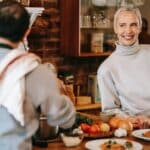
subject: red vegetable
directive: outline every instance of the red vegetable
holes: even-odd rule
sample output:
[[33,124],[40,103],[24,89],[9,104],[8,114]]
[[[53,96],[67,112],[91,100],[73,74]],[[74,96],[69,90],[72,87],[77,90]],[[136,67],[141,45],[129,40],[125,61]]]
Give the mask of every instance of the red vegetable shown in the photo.
[[98,124],[92,124],[90,129],[90,133],[95,134],[101,133],[100,132],[100,128]]
[[83,131],[83,132],[88,133],[89,133],[91,126],[89,124],[85,123],[81,123],[80,126]]

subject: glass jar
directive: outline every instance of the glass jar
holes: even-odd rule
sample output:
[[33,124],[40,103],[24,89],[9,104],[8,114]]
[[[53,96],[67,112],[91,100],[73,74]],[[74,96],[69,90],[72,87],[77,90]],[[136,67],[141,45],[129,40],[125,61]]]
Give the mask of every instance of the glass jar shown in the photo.
[[98,52],[103,52],[103,38],[104,34],[101,32],[99,33],[92,33],[91,42],[91,52],[97,53]]

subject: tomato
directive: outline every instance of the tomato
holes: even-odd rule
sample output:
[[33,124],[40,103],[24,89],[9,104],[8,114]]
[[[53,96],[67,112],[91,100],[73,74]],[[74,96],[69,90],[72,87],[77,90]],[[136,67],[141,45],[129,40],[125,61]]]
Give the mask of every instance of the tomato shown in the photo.
[[89,132],[93,134],[97,134],[100,133],[100,128],[98,124],[92,124]]
[[100,127],[103,122],[102,121],[98,121],[98,122],[95,123]]
[[85,123],[81,123],[80,126],[83,131],[83,132],[88,133],[89,133],[89,131],[91,127],[89,124]]

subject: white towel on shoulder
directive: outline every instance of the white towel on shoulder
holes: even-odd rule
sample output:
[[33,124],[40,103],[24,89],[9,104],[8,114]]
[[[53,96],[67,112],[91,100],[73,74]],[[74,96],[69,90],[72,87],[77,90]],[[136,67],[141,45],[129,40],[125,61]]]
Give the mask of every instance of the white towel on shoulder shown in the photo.
[[0,105],[4,106],[10,114],[12,114],[17,121],[20,122],[21,125],[24,126],[24,113],[23,106],[25,98],[25,75],[32,71],[34,69],[39,65],[40,61],[39,57],[31,53],[28,53],[28,52],[15,49],[14,49],[6,56],[1,60],[0,65]]

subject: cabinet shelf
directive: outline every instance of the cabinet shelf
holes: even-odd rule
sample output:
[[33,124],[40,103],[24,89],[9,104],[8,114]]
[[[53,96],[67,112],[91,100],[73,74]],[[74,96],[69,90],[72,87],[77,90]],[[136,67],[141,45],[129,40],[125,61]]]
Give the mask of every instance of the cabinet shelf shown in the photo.
[[102,30],[103,32],[106,31],[112,31],[112,28],[107,28],[95,27],[80,27],[81,30]]
[[110,52],[99,52],[95,53],[89,52],[82,52],[82,54],[81,52],[79,56],[82,57],[93,57],[104,56],[108,56],[112,53]]
[[[62,54],[66,56],[79,57],[99,57],[108,56],[112,53],[107,50],[106,51],[108,52],[102,52],[105,47],[103,47],[104,44],[109,46],[110,43],[107,41],[113,41],[114,36],[112,36],[113,31],[112,26],[112,25],[106,27],[100,26],[93,26],[92,19],[90,19],[90,26],[87,25],[87,27],[82,24],[84,22],[81,22],[84,16],[90,18],[88,17],[92,17],[91,11],[89,10],[93,8],[93,6],[89,4],[90,0],[62,0],[60,1],[61,21],[61,32],[60,30],[61,36],[61,50]],[[107,20],[108,19],[106,15],[108,14],[106,12],[105,16]],[[88,12],[83,12],[87,9]],[[96,42],[96,47],[95,44],[95,40]]]

